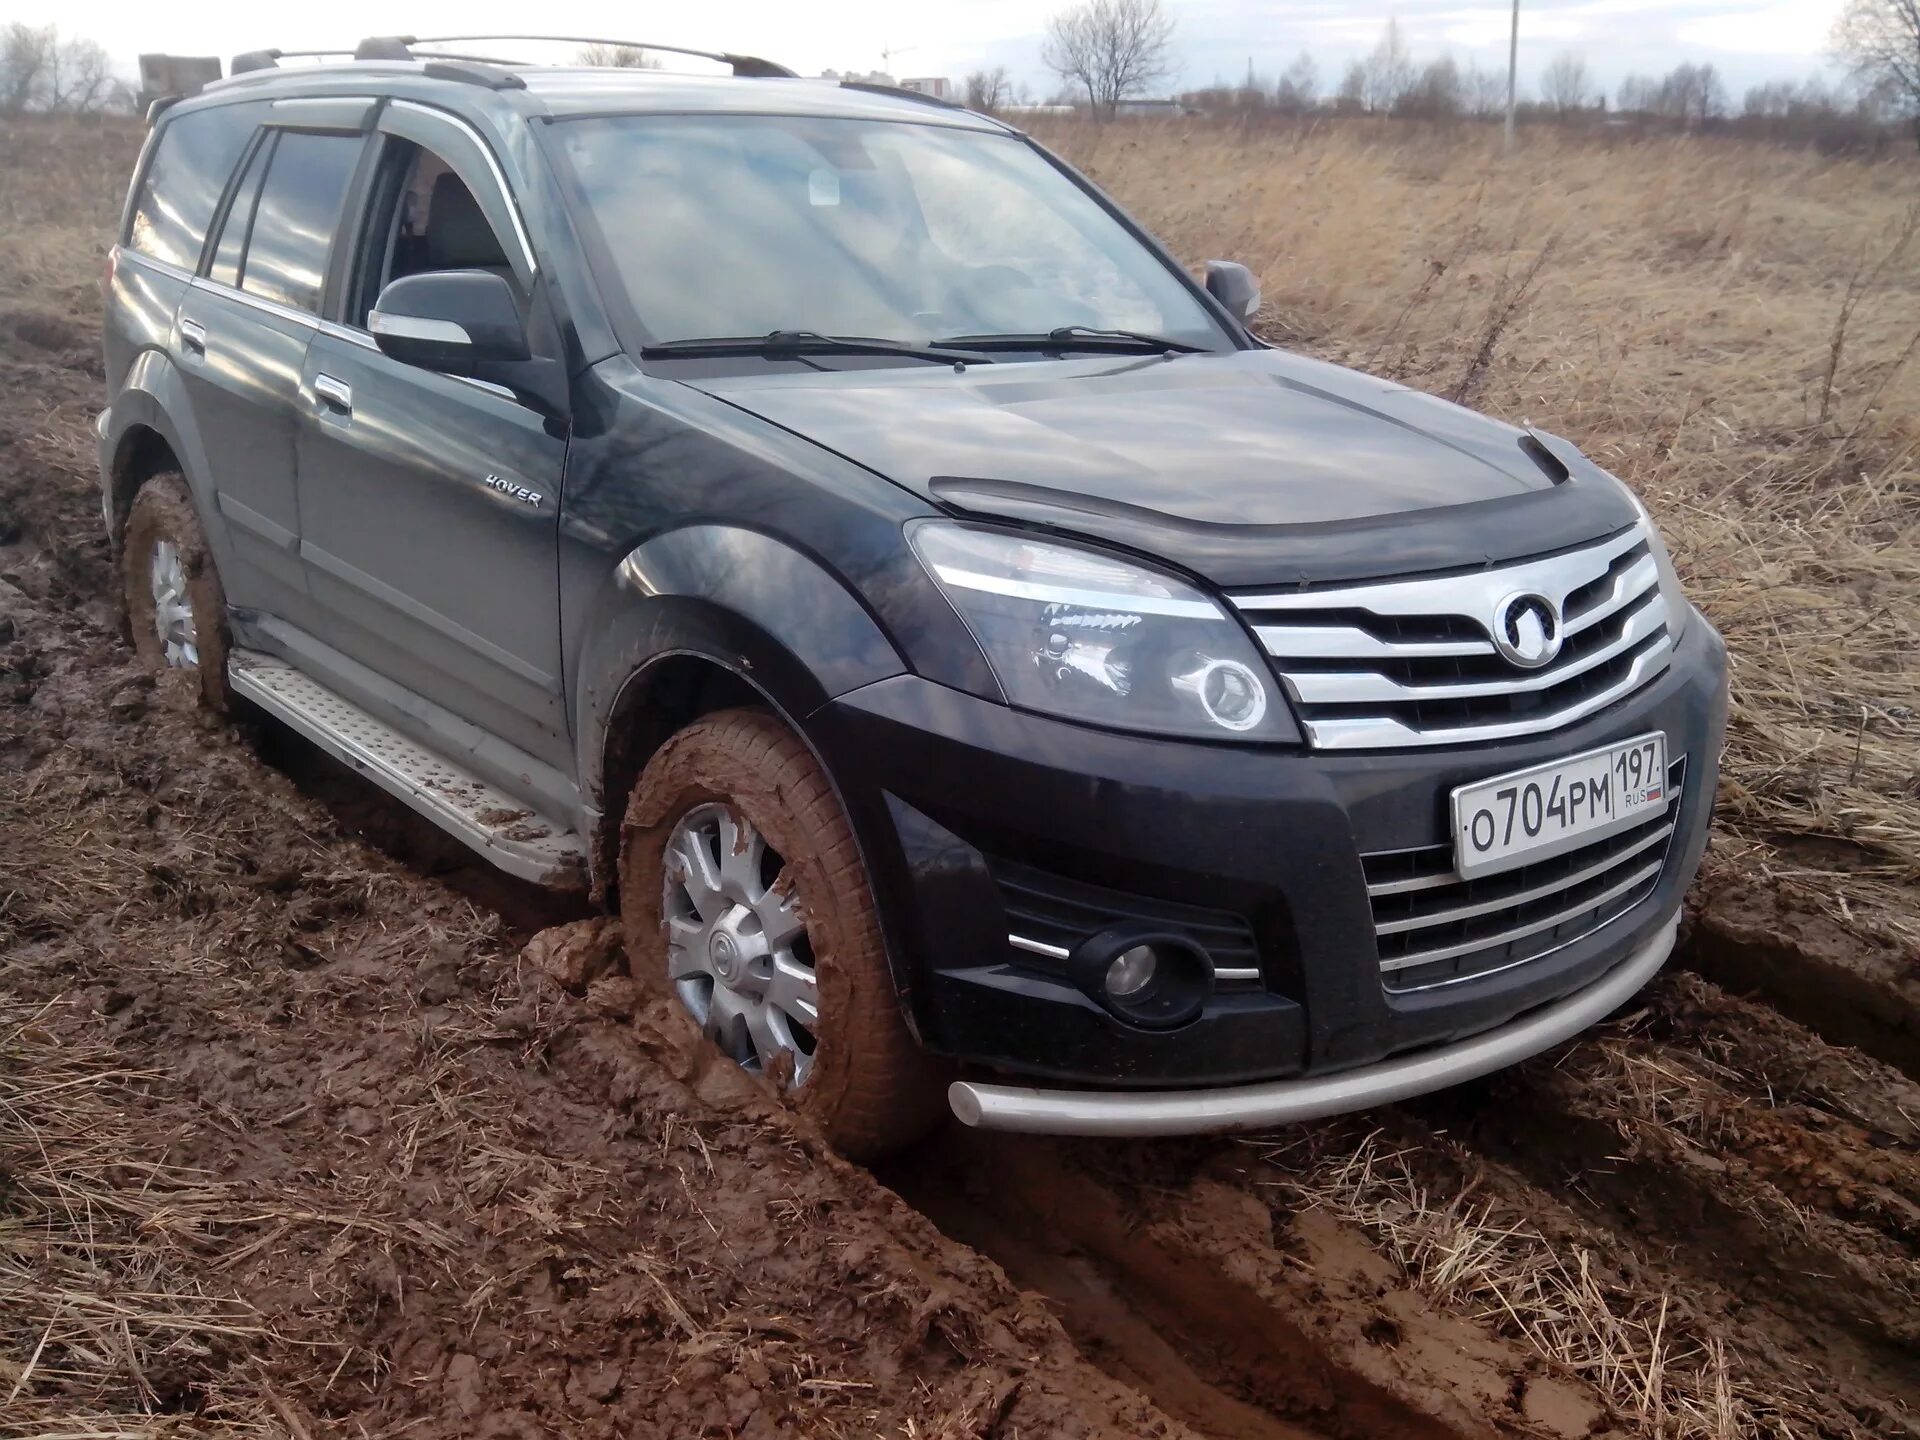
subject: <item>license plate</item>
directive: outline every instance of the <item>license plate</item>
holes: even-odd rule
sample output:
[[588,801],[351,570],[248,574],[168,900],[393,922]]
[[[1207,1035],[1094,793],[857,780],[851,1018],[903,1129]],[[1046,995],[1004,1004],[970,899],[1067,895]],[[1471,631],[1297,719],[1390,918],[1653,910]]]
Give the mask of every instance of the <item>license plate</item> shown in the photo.
[[1457,788],[1451,793],[1456,869],[1462,878],[1498,873],[1576,849],[1664,813],[1671,801],[1667,784],[1666,736],[1656,732],[1564,759]]

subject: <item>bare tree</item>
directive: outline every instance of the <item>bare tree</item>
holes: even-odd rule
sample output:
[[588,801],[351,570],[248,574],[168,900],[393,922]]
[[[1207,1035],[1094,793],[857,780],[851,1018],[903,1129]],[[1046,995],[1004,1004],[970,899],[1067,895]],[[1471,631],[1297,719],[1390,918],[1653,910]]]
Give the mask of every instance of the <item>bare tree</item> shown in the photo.
[[1850,0],[1833,28],[1833,45],[1848,61],[1856,79],[1864,85],[1891,94],[1914,117],[1916,138],[1920,140],[1920,0]]
[[1168,80],[1172,73],[1171,42],[1175,23],[1164,13],[1159,0],[1090,0],[1051,17],[1042,51],[1042,62],[1070,85],[1083,92],[1097,117],[1112,117],[1121,101],[1143,94]]
[[1359,98],[1362,108],[1371,113],[1390,112],[1415,82],[1415,67],[1396,19],[1390,19],[1375,47],[1359,66],[1363,84]]
[[1463,101],[1469,114],[1479,119],[1495,118],[1503,114],[1506,102],[1507,77],[1498,71],[1481,69],[1478,65],[1470,62],[1461,79]]
[[1623,111],[1643,113],[1676,121],[1688,128],[1726,116],[1729,107],[1726,91],[1715,65],[1683,63],[1658,80],[1634,74],[1622,82],[1618,94],[1618,107]]
[[1574,51],[1566,50],[1557,54],[1544,71],[1541,81],[1541,96],[1546,105],[1562,117],[1590,108],[1597,102],[1598,94],[1583,56]]
[[1415,118],[1447,121],[1460,115],[1465,107],[1463,77],[1457,62],[1450,56],[1443,56],[1423,66],[1408,87],[1401,92],[1395,103],[1395,113]]
[[1344,113],[1355,113],[1365,109],[1368,90],[1367,70],[1364,61],[1356,59],[1350,62],[1335,93],[1335,109]]
[[1274,97],[1277,108],[1294,114],[1313,109],[1319,103],[1320,83],[1318,67],[1310,54],[1303,51],[1282,74],[1276,84]]
[[613,68],[660,69],[662,63],[641,47],[610,44],[592,44],[579,51],[579,63],[589,66]]
[[58,43],[57,29],[51,25],[38,28],[14,21],[0,31],[0,114],[15,115],[44,102],[48,75]]
[[103,46],[91,39],[77,38],[55,44],[49,64],[46,97],[48,109],[70,114],[89,114],[107,108],[116,101],[119,87],[113,75],[109,57]]
[[981,112],[993,112],[1003,108],[1011,101],[1012,85],[1006,66],[997,66],[990,69],[982,69],[971,72],[965,78],[966,101],[968,108]]

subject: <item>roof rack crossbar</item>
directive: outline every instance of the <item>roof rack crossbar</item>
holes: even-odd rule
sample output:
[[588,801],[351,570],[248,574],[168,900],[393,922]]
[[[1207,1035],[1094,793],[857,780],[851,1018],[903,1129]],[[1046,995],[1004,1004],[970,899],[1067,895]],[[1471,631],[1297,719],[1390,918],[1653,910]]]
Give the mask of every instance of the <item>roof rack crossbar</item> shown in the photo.
[[439,44],[526,40],[581,45],[597,45],[691,56],[729,65],[735,75],[752,78],[795,78],[795,72],[777,63],[758,57],[678,46],[604,37],[553,35],[482,34],[417,37],[406,37],[407,44]]
[[234,57],[229,68],[230,76],[279,67],[277,62],[283,58],[300,58],[334,56],[352,56],[357,52],[341,49],[316,49],[284,50],[276,47],[240,53]]

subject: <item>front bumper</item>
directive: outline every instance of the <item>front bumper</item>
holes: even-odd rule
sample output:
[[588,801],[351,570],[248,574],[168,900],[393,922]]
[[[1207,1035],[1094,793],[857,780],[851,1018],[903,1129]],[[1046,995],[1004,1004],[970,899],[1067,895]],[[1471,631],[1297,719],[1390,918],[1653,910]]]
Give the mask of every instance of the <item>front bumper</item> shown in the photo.
[[[1717,634],[1696,614],[1665,673],[1610,709],[1549,735],[1445,750],[1334,753],[1124,736],[1023,713],[905,675],[847,693],[809,717],[807,728],[835,776],[865,853],[906,1013],[932,1051],[1008,1074],[1127,1092],[1234,1086],[1356,1071],[1488,1033],[1589,989],[1669,931],[1706,842],[1725,716],[1725,652]],[[1525,964],[1426,990],[1394,991],[1384,981],[1363,856],[1446,842],[1452,787],[1575,754],[1658,728],[1686,770],[1664,866],[1652,890],[1620,917]],[[1008,866],[1164,907],[1198,907],[1242,922],[1259,954],[1256,983],[1218,990],[1197,1019],[1174,1030],[1151,1031],[1118,1020],[1046,960],[1009,948]]]
[[962,1122],[976,1128],[1033,1133],[1125,1137],[1145,1137],[1243,1130],[1308,1121],[1369,1108],[1477,1078],[1524,1060],[1582,1032],[1632,997],[1661,968],[1673,948],[1680,922],[1677,913],[1604,978],[1566,998],[1479,1036],[1330,1075],[1235,1088],[1161,1091],[1048,1090],[958,1081],[949,1086],[950,1107]]

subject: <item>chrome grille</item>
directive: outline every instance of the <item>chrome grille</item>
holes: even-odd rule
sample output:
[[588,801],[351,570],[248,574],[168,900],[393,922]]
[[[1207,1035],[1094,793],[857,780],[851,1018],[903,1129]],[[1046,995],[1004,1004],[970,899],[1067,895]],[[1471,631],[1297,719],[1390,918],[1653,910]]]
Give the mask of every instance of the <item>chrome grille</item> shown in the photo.
[[[1672,650],[1667,608],[1646,529],[1639,524],[1601,543],[1550,557],[1480,571],[1331,588],[1236,594],[1231,597],[1272,658],[1313,746],[1324,749],[1395,748],[1478,742],[1547,732],[1588,716],[1632,692],[1667,668]],[[1518,593],[1538,593],[1559,607],[1561,648],[1554,660],[1537,669],[1522,669],[1497,651],[1490,628],[1497,608]]]
[[1684,759],[1668,766],[1670,805],[1665,814],[1580,849],[1482,879],[1462,880],[1455,872],[1452,845],[1363,855],[1384,981],[1389,990],[1402,993],[1479,977],[1539,958],[1600,929],[1648,898],[1662,874],[1684,791]]

